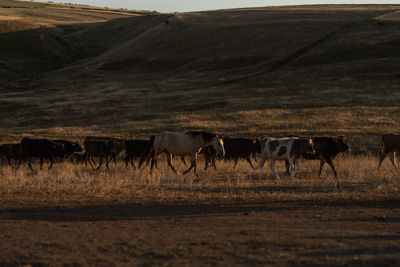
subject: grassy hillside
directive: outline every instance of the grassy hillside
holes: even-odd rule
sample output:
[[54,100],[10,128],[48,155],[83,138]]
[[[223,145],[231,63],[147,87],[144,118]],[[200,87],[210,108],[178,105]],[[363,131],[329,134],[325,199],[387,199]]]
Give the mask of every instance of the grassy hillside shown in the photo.
[[6,1],[11,8],[0,8],[0,50],[9,52],[0,55],[0,129],[4,141],[18,140],[21,135],[28,133],[45,136],[62,135],[78,139],[89,133],[112,133],[127,136],[144,136],[166,130],[204,129],[234,136],[248,136],[285,135],[289,133],[314,134],[346,134],[355,153],[364,152],[377,153],[381,133],[400,131],[400,90],[400,58],[397,50],[400,45],[400,6],[315,6],[260,8],[172,14],[156,14],[92,9],[84,7],[24,3],[24,8],[13,6],[22,3],[11,1]]

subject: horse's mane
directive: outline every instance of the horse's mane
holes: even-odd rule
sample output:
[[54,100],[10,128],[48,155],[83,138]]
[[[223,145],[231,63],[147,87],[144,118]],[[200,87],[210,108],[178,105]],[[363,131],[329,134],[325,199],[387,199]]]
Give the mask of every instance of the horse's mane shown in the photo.
[[185,133],[186,134],[190,135],[194,137],[201,135],[203,139],[203,140],[207,142],[212,141],[212,139],[217,135],[208,132],[200,131],[190,131]]

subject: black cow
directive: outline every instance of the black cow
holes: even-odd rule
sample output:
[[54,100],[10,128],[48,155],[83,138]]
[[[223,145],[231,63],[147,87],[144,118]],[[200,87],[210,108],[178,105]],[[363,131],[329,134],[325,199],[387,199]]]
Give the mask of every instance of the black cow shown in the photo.
[[126,169],[127,167],[130,162],[132,166],[135,170],[134,159],[137,158],[142,158],[148,147],[150,143],[149,140],[136,140],[132,139],[130,140],[126,140],[125,143],[125,149],[126,155],[124,159],[126,163]]
[[49,159],[50,163],[49,169],[51,169],[53,164],[53,158],[63,158],[65,155],[64,147],[63,145],[50,140],[44,139],[39,139],[23,138],[20,143],[19,150],[19,159],[17,168],[19,168],[22,160],[26,162],[31,170],[33,170],[31,163],[31,158],[36,157],[40,158],[40,169],[42,169],[43,161],[45,159]]
[[65,140],[51,140],[63,146],[64,152],[64,157],[68,157],[75,152],[81,152],[83,151],[81,146],[78,143]]
[[[236,166],[239,158],[247,159],[246,160],[250,165],[254,169],[251,159],[251,157],[255,157],[256,153],[261,153],[261,143],[258,139],[235,138],[223,138],[224,145],[225,151],[225,160],[234,160],[234,169]],[[205,171],[208,167],[210,162],[213,166],[215,170],[216,168],[215,161],[217,157],[216,151],[211,147],[207,147],[200,152],[200,154],[204,154],[205,162]]]

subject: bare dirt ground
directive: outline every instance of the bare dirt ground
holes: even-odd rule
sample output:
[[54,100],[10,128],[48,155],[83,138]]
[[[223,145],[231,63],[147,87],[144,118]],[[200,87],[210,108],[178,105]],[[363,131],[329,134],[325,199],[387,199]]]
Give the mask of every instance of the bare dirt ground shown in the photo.
[[177,204],[167,203],[144,205],[117,205],[64,208],[23,208],[1,209],[0,214],[1,231],[0,252],[1,265],[21,265],[30,264],[38,266],[50,264],[85,265],[129,265],[134,264],[153,265],[242,265],[327,265],[397,266],[400,262],[400,212],[398,203],[379,201],[336,203],[323,203],[304,201],[271,201],[266,200],[258,202],[187,204]]
[[56,164],[53,170],[36,170],[30,173],[25,167],[13,173],[9,167],[1,169],[0,198],[0,266],[18,266],[22,265],[43,266],[54,265],[77,266],[91,265],[100,266],[127,265],[156,266],[240,265],[263,266],[267,265],[306,266],[314,265],[345,266],[398,266],[400,262],[400,218],[399,173],[386,161],[379,172],[376,168],[376,159],[372,157],[350,157],[337,158],[335,163],[339,172],[339,177],[335,179],[329,169],[325,169],[321,177],[316,176],[316,162],[303,162],[299,177],[292,179],[283,174],[283,164],[279,163],[277,169],[283,178],[274,180],[268,167],[260,172],[252,169],[244,162],[240,162],[234,171],[231,162],[217,162],[218,170],[200,171],[200,177],[172,175],[165,162],[161,162],[158,170],[152,176],[146,171],[125,170],[123,165],[112,166],[110,171],[94,171],[68,164]]

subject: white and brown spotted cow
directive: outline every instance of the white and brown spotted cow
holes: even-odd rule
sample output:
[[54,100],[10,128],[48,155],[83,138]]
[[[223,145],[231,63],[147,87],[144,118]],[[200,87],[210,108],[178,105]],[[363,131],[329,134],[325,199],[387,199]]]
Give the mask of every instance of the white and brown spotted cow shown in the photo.
[[[266,160],[270,159],[270,167],[275,177],[280,178],[277,174],[274,169],[275,160],[286,160],[289,162],[290,170],[291,177],[294,178],[296,172],[299,170],[300,166],[299,159],[303,153],[314,153],[313,144],[312,139],[293,137],[289,137],[287,138],[268,138],[264,140],[264,145],[262,146],[261,161],[260,159],[259,169],[261,170]],[[296,170],[294,170],[294,162],[296,167]]]

